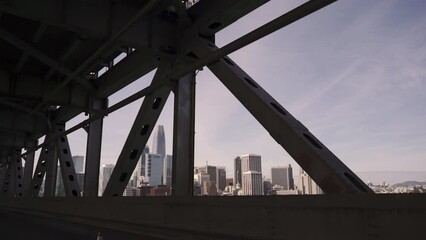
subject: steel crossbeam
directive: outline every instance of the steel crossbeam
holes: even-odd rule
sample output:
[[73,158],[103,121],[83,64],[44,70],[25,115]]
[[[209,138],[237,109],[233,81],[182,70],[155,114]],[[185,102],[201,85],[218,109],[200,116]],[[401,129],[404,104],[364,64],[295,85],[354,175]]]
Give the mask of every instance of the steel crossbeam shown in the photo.
[[31,186],[32,179],[33,175],[34,160],[35,156],[35,152],[33,152],[23,157],[25,160],[24,174],[22,175],[24,176],[23,181],[23,190],[24,196],[27,194]]
[[[372,190],[345,165],[302,124],[285,109],[254,80],[233,61],[228,57],[223,57],[222,59],[208,66],[211,71],[257,120],[269,133],[293,158],[315,181],[326,193],[372,193]],[[200,57],[211,54],[219,49],[212,42],[205,41],[199,43],[195,51]]]
[[[68,141],[68,139],[65,135],[64,137],[59,138],[56,142],[57,151],[58,153],[62,178],[64,185],[66,197],[67,196],[77,197],[81,196],[81,193],[74,165],[72,158],[71,152]],[[65,129],[65,124],[60,123],[56,123],[53,128],[53,132],[56,134],[58,132],[63,132]]]
[[[171,89],[169,84],[164,84],[153,91],[153,93],[145,97],[121,152],[109,181],[103,194],[103,196],[121,196],[133,172],[145,146],[151,134],[170,93]],[[162,62],[157,70],[153,80],[150,86],[161,84],[165,81],[167,83],[170,79],[165,78],[165,72],[169,70],[171,66],[169,62]]]
[[[49,149],[48,147],[43,147],[40,152],[39,158],[34,173],[29,189],[23,194],[26,196],[36,197],[40,195],[39,194],[42,184],[44,178],[46,174],[48,166],[49,166],[48,161],[52,159],[48,159]],[[46,176],[46,182],[48,178]],[[46,191],[46,187],[45,190],[43,191]]]

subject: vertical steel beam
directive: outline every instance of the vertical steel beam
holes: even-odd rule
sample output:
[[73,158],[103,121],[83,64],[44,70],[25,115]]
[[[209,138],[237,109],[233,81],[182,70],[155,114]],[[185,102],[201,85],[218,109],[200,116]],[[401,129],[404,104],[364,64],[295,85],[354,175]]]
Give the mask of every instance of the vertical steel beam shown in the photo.
[[[41,188],[42,183],[48,169],[48,167],[52,167],[51,166],[48,162],[50,160],[49,155],[49,146],[45,147],[43,147],[40,152],[39,158],[37,164],[29,189],[25,192],[25,196],[37,197]],[[47,181],[48,177],[46,175],[45,189],[43,190],[46,191],[47,190],[46,185],[47,187]],[[48,196],[46,192],[44,192],[44,196]],[[54,196],[50,194],[51,192],[51,188],[49,194],[49,196],[50,196]],[[56,166],[55,171],[55,173],[57,168]],[[48,178],[52,178],[51,176]],[[48,139],[48,137],[45,138]]]
[[[84,188],[83,195],[89,197],[98,196],[99,178],[100,161],[101,153],[102,135],[103,121],[103,117],[89,124],[88,131],[86,153],[86,157],[84,183]],[[96,106],[102,101],[97,101],[99,102],[95,102],[93,107],[99,109],[104,108],[101,106]],[[91,117],[94,114],[90,114]]]
[[[63,136],[56,141],[56,143],[59,159],[61,172],[65,190],[66,196],[77,197],[82,196],[79,188],[77,176],[75,170],[69,145],[68,141],[67,136]],[[53,129],[56,136],[60,132],[65,131],[65,124],[60,123],[56,123]]]
[[31,186],[32,177],[33,173],[34,162],[35,152],[31,152],[25,156],[25,160],[24,177],[23,182],[24,194],[25,196],[28,192]]
[[[345,165],[303,125],[286,110],[257,83],[234,62],[229,57],[223,57],[218,61],[208,66],[209,68],[228,89],[260,123],[269,133],[293,158],[315,181],[326,193],[372,193],[372,190]],[[200,56],[210,55],[218,49],[213,43],[205,41],[197,45],[195,53]]]
[[[103,196],[121,196],[130,178],[143,151],[161,112],[170,94],[171,90],[169,85],[162,85],[151,94],[145,97],[128,136],[109,181],[103,194]],[[161,63],[151,84],[151,86],[156,85],[164,81],[169,81],[165,76],[165,71],[170,69],[170,63]]]
[[[45,176],[44,195],[42,196],[49,197],[55,196],[57,179],[58,159],[58,155],[57,151],[56,144],[55,142],[51,142],[47,147],[44,152],[46,154],[47,160]],[[42,160],[45,160],[40,157],[39,161]],[[35,185],[33,185],[34,189]]]
[[191,73],[179,80],[176,84],[174,92],[175,93],[174,108],[173,156],[172,171],[172,195],[177,196],[193,196],[193,183],[194,155],[195,111],[195,73]]

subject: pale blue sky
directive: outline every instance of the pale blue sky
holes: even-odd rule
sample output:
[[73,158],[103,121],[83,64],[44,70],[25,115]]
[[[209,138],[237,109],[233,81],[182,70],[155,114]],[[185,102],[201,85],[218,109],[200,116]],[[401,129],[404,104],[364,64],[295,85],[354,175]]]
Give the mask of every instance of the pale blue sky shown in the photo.
[[[392,0],[370,1],[341,0],[281,30],[234,53],[230,57],[245,70],[347,165],[354,171],[377,171],[381,170],[426,171],[426,0]],[[261,154],[263,172],[268,177],[271,167],[292,163],[297,174],[298,166],[212,74],[205,68],[197,77],[196,132],[196,166],[208,162],[213,165],[226,166],[230,178],[235,156],[247,153]],[[102,156],[103,163],[115,163],[141,102],[141,100],[105,117]],[[304,2],[296,0],[273,0],[219,33],[216,44],[220,47]],[[167,153],[172,153],[172,94],[158,123],[165,125]],[[145,87],[152,77],[152,73],[109,98],[112,104]],[[86,133],[81,130],[70,135],[72,155],[85,155]],[[69,122],[69,127],[85,118],[81,116]]]

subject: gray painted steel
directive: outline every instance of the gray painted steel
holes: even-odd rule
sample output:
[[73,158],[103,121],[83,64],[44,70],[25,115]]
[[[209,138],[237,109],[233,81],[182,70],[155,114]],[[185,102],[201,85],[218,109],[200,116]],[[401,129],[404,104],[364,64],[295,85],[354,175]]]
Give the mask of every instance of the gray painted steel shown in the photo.
[[172,195],[179,196],[193,196],[193,187],[194,181],[193,177],[194,161],[194,145],[195,123],[195,72],[184,77],[177,82],[173,92],[175,93],[174,108],[173,158],[172,169]]
[[[336,0],[312,0],[219,49],[213,44],[216,33],[268,1],[266,0],[203,0],[188,9],[178,0],[109,1],[53,1],[12,0],[0,2],[0,49],[3,57],[0,61],[0,177],[1,195],[11,197],[0,199],[0,217],[19,214],[68,227],[70,222],[95,228],[102,227],[134,234],[149,238],[174,239],[280,239],[288,238],[309,239],[320,237],[330,239],[384,239],[417,238],[416,232],[411,229],[425,229],[425,195],[376,195],[372,194],[280,197],[202,198],[189,197],[193,190],[195,86],[195,70],[207,66],[266,129],[312,177],[328,193],[371,193],[368,187],[301,124],[241,69],[227,55],[330,4]],[[172,198],[108,198],[122,194],[172,89],[175,94]],[[97,195],[103,120],[104,116],[142,97],[145,97],[102,198],[90,198]],[[83,127],[88,129],[84,198],[49,198],[55,196],[58,159],[59,158],[67,196],[81,196],[66,134]],[[150,86],[108,108],[108,97],[156,68],[157,72]],[[80,113],[88,113],[88,119],[65,131],[65,123]],[[42,147],[35,173],[31,180],[32,151]],[[28,168],[23,176],[20,152],[24,147],[29,151],[26,155]],[[44,176],[45,180],[44,198],[37,198]],[[118,63],[114,61],[122,52],[127,56]],[[37,146],[37,139],[46,136],[45,143]],[[99,77],[99,70],[106,66],[109,70]],[[34,198],[17,198],[23,194]]]

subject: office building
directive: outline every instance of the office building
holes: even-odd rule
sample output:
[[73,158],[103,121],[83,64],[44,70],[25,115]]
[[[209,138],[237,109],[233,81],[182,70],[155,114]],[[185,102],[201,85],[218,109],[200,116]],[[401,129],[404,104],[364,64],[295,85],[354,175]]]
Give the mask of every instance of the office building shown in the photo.
[[242,195],[263,195],[263,183],[261,165],[261,156],[253,154],[249,154],[240,156],[241,161],[242,181]]
[[170,188],[164,185],[160,185],[152,188],[150,190],[149,196],[170,196]]
[[84,166],[85,168],[84,161],[84,156],[72,156],[72,161],[73,159],[74,166],[76,173],[84,173]]
[[157,154],[161,156],[161,160],[163,160],[165,156],[166,148],[165,141],[165,137],[164,126],[162,125],[158,125],[152,134],[153,139],[152,143],[152,147],[151,151],[153,154]]
[[263,191],[264,195],[273,195],[273,186],[271,182],[271,181],[266,180],[264,181],[263,182],[263,189],[264,187]]
[[209,181],[213,181],[216,186],[217,180],[217,167],[215,166],[211,166],[206,164],[206,166],[196,168],[196,170],[195,171],[199,173],[199,172],[203,172],[208,174],[210,178]]
[[282,187],[282,190],[293,190],[294,188],[294,182],[292,170],[290,163],[288,166],[282,167],[275,167],[271,168],[271,179],[272,185],[277,185]]
[[145,172],[146,158],[147,157],[146,154],[149,154],[149,150],[150,150],[148,146],[145,146],[145,147],[141,155],[136,167],[135,172],[135,174],[139,180],[140,178],[145,176]]
[[302,194],[309,194],[307,195],[314,194],[322,194],[324,193],[322,190],[312,179],[304,170],[300,168],[300,173],[299,178],[298,189],[301,195]]
[[241,160],[239,156],[234,159],[234,185],[236,186],[238,184],[242,185],[242,179],[241,164]]
[[113,170],[115,166],[114,164],[106,164],[102,165],[100,173],[100,178],[99,185],[100,183],[99,192],[100,197],[103,193],[112,174]]
[[203,195],[212,196],[216,196],[217,194],[217,190],[215,182],[211,181],[204,181],[202,187]]
[[149,186],[153,186],[162,185],[163,171],[163,160],[160,154],[146,154],[147,156],[146,160],[145,175],[145,181]]
[[63,183],[62,173],[60,165],[58,165],[57,168],[56,181],[55,192],[55,196],[66,196],[64,182]]
[[81,195],[83,196],[84,189],[85,175],[84,173],[76,173],[76,176],[78,183]]
[[223,191],[227,185],[226,184],[226,171],[225,167],[217,167],[216,178],[216,183],[217,189]]
[[250,154],[246,154],[248,155],[244,155],[240,156],[241,162],[241,169],[242,173],[249,171],[253,171],[262,172],[261,165],[261,157],[260,155]]
[[263,195],[264,193],[263,188],[263,184],[262,173],[257,171],[246,171],[248,172],[244,172],[242,178],[243,176],[242,193],[244,195]]
[[172,155],[166,155],[165,159],[164,157],[163,174],[163,184],[169,187],[171,186],[172,180]]

